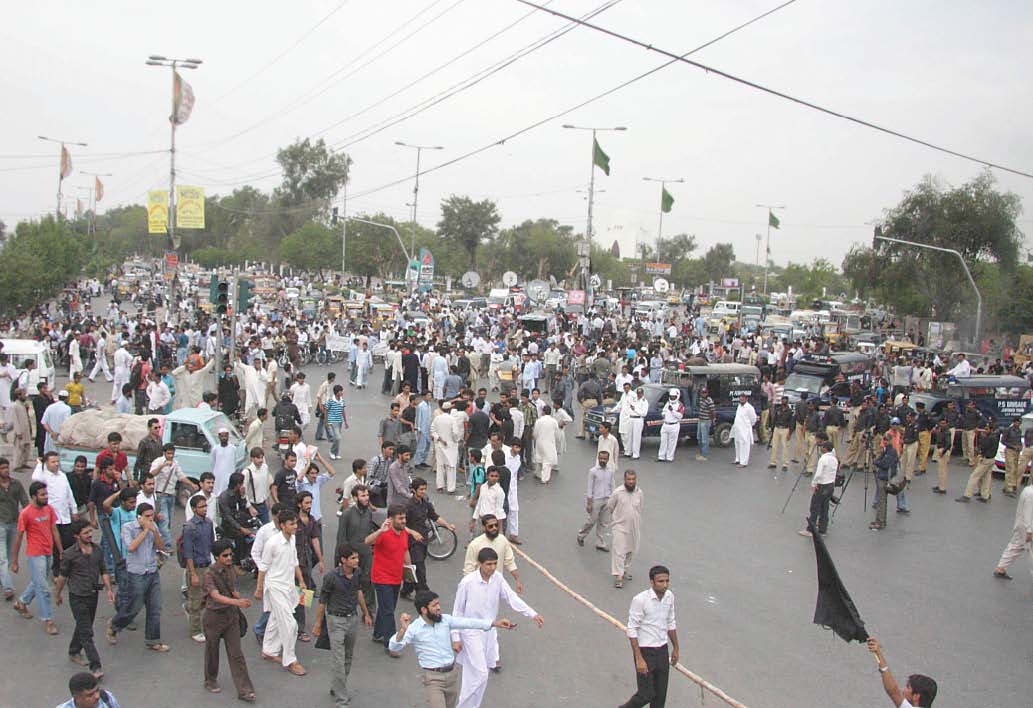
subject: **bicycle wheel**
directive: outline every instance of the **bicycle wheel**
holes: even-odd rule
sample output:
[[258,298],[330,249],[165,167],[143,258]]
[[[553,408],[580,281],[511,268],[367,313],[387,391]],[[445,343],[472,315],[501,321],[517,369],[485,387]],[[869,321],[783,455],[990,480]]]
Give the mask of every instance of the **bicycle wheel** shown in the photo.
[[435,524],[434,532],[428,537],[427,552],[429,556],[437,560],[445,560],[453,555],[457,547],[457,537],[455,532],[439,524]]

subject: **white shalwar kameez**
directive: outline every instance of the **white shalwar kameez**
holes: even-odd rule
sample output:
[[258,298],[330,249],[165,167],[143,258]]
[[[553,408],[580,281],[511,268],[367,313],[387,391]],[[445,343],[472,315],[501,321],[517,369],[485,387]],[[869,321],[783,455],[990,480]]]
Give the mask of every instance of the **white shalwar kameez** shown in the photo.
[[434,451],[436,467],[436,489],[445,488],[449,494],[456,492],[456,472],[458,463],[459,443],[462,438],[461,433],[456,428],[456,421],[450,414],[443,414],[433,418],[431,425],[431,437],[434,443]]
[[262,652],[269,657],[282,653],[281,660],[282,666],[288,667],[297,661],[295,651],[298,628],[294,616],[294,609],[298,603],[298,592],[295,588],[295,569],[298,565],[297,549],[294,538],[287,539],[281,531],[267,541],[262,553],[262,560],[267,569],[264,580],[263,595],[263,610],[270,613],[263,641]]
[[636,397],[636,393],[630,389],[622,394],[617,406],[619,412],[618,423],[618,433],[623,444],[625,457],[630,454],[630,447],[629,443],[631,435],[631,411],[632,403]]
[[[498,664],[499,650],[497,630],[493,628],[487,632],[476,630],[458,630],[452,632],[452,641],[462,641],[462,648],[457,657],[463,668],[462,685],[457,708],[477,708],[481,705],[488,682],[489,670]],[[496,620],[500,602],[503,598],[514,611],[533,619],[538,613],[519,597],[496,570],[486,582],[478,569],[463,578],[458,585],[452,615],[462,617]]]
[[634,554],[638,551],[641,537],[641,521],[644,508],[643,495],[640,487],[636,486],[635,490],[630,493],[623,484],[613,491],[607,503],[607,510],[610,516],[611,544],[611,574],[618,578],[623,578]]
[[752,405],[748,402],[738,404],[731,432],[733,437],[735,448],[735,462],[744,466],[748,464],[753,440],[753,427],[757,421],[758,417]]
[[505,521],[507,534],[511,536],[519,536],[519,472],[522,461],[522,454],[513,454],[512,448],[504,448],[505,458],[505,466],[511,472],[509,486],[506,495],[506,500],[509,509]]
[[648,413],[648,400],[644,397],[638,397],[637,394],[631,404],[630,419],[630,439],[625,441],[625,449],[634,461],[640,458],[641,443],[645,417]]
[[548,483],[551,478],[552,470],[558,466],[558,452],[556,442],[556,437],[559,431],[559,423],[550,415],[541,416],[536,422],[533,429],[534,449],[534,455],[540,467],[539,477],[543,483]]

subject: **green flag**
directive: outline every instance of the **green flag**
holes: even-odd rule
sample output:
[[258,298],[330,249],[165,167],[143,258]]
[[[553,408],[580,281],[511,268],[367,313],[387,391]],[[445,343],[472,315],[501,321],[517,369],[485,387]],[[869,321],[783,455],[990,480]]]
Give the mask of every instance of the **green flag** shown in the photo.
[[594,139],[593,144],[593,164],[598,167],[608,176],[610,175],[609,157],[601,148],[597,140]]
[[769,212],[769,226],[779,230],[780,224],[778,219],[770,209]]
[[661,208],[664,213],[668,213],[671,211],[674,201],[675,201],[673,197],[666,189],[666,187],[662,187],[662,191]]

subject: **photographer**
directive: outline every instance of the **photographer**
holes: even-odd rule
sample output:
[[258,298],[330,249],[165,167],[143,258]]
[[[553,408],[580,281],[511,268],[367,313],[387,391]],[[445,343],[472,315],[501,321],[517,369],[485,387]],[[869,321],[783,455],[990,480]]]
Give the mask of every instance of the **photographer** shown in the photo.
[[896,708],[931,708],[937,693],[937,685],[935,680],[922,674],[913,674],[909,676],[904,688],[901,690],[889,668],[881,650],[881,646],[875,637],[868,637],[868,648],[876,657],[884,689]]
[[887,487],[889,481],[895,473],[899,460],[899,456],[893,442],[893,434],[887,433],[882,436],[882,448],[879,455],[874,461],[876,484],[876,514],[875,521],[870,524],[869,528],[873,530],[882,530],[886,525]]
[[253,542],[258,522],[259,523],[257,510],[247,502],[243,473],[235,472],[230,475],[228,488],[218,496],[218,502],[221,537],[234,540],[234,562],[238,567],[237,573],[242,575],[246,572],[240,567],[242,560],[247,557],[250,546]]

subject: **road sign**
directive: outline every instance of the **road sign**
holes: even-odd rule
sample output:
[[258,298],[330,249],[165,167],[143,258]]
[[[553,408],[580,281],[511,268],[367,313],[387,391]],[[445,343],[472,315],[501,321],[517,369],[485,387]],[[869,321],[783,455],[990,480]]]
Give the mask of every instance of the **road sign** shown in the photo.
[[654,290],[658,293],[666,293],[670,289],[670,285],[668,281],[662,277],[654,278],[653,285]]
[[462,285],[466,288],[476,288],[479,284],[481,279],[478,273],[474,271],[467,271],[462,277]]
[[672,271],[672,265],[668,263],[645,263],[644,267],[646,275],[661,275],[670,276]]
[[599,274],[592,274],[590,278],[590,284],[593,289],[597,289],[600,287],[602,282]]
[[518,280],[517,274],[512,271],[506,271],[503,275],[502,280],[503,284],[508,287],[511,287],[517,284]]
[[550,285],[545,281],[536,279],[527,284],[526,290],[529,297],[537,304],[542,304],[547,300],[550,293]]
[[738,288],[740,285],[739,278],[721,278],[721,288]]

